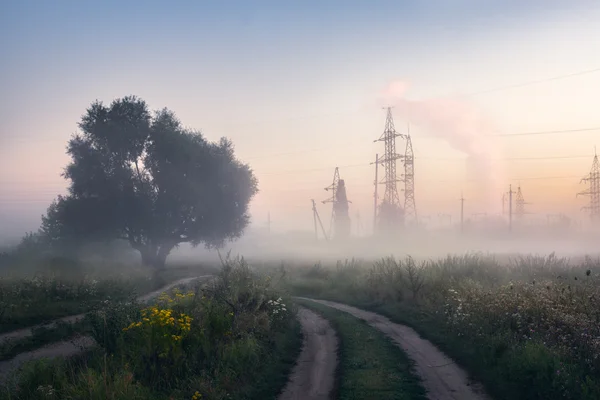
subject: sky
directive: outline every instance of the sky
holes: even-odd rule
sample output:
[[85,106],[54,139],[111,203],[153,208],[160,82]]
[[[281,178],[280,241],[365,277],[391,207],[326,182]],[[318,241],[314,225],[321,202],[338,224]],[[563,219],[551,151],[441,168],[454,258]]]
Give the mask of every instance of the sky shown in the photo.
[[[224,136],[233,140],[239,158],[252,166],[258,178],[260,192],[251,204],[253,227],[264,227],[269,213],[273,230],[312,230],[311,199],[324,200],[336,166],[346,183],[354,226],[367,231],[372,224],[374,154],[383,152],[383,144],[372,142],[381,136],[386,118],[382,106],[392,106],[397,131],[405,134],[409,126],[415,154],[415,196],[418,215],[431,220],[442,214],[459,215],[461,192],[465,198],[465,214],[501,212],[501,194],[520,185],[533,218],[546,219],[546,214],[563,212],[581,220],[586,199],[575,196],[586,187],[578,182],[589,170],[600,132],[597,96],[600,80],[600,69],[600,4],[596,1],[515,0],[493,1],[205,1],[62,1],[4,0],[0,8],[0,233],[36,230],[42,214],[55,196],[64,192],[68,182],[59,176],[69,160],[64,149],[85,109],[96,99],[106,102],[131,94],[142,97],[154,109],[169,107],[188,126],[200,130],[212,141]],[[328,221],[331,205],[318,203],[319,213]],[[571,132],[531,135],[513,134],[565,130]]]

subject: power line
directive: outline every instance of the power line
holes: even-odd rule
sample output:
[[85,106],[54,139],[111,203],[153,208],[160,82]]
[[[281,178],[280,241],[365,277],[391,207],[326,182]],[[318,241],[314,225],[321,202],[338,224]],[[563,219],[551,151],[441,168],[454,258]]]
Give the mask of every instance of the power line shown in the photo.
[[[516,157],[496,158],[490,159],[493,161],[537,161],[546,160],[569,159],[586,159],[593,158],[593,155],[570,155],[568,156],[553,156],[531,157]],[[335,167],[327,166],[329,167],[324,167],[305,169],[290,170],[271,173],[258,173],[259,176],[278,176],[310,172],[330,170]],[[468,157],[461,158],[425,157],[414,156],[416,160],[445,161],[449,161],[464,162]],[[2,182],[3,185],[10,185],[13,187],[20,185],[26,186],[30,185],[34,185],[38,188],[45,183],[41,182],[14,181],[12,182]],[[336,165],[341,168],[353,168],[370,166],[370,163],[360,163],[356,164]],[[66,189],[69,183],[65,181],[63,185],[58,185],[50,184],[45,187],[45,190],[61,189]],[[35,191],[35,193],[40,193],[39,191]]]
[[[493,137],[509,137],[507,138],[515,137],[541,135],[588,132],[593,131],[600,131],[600,126],[597,127],[579,128],[572,129],[558,130],[532,131],[526,132],[509,133],[486,135],[484,136]],[[261,159],[273,157],[308,153],[320,151],[327,151],[333,148],[340,148],[340,145],[331,145],[333,146],[314,149],[301,150],[290,152],[276,153],[268,155],[244,157],[245,160],[256,159]],[[442,139],[444,138],[437,135],[417,135],[416,138],[437,138]],[[366,143],[361,138],[360,143]],[[353,145],[343,146],[346,147],[353,147]],[[355,144],[359,144],[359,140],[357,140]]]
[[[568,156],[552,156],[530,157],[513,157],[491,158],[490,161],[524,161],[545,160],[568,159],[586,159],[593,158],[593,155],[572,155]],[[451,157],[446,158],[442,157],[422,157],[416,156],[415,159],[420,160],[447,161],[451,161],[464,162],[468,157]]]
[[590,128],[586,128],[572,129],[562,130],[542,131],[526,132],[507,134],[498,134],[490,135],[488,136],[509,137],[525,136],[534,135],[558,134],[565,133],[571,133],[584,132],[595,131],[600,130],[600,127],[594,127]]
[[500,159],[500,160],[507,161],[532,160],[543,160],[566,159],[580,159],[584,158],[587,159],[593,157],[589,155],[574,155],[572,156],[556,156],[534,157],[509,157]]
[[585,70],[573,73],[565,74],[543,79],[528,81],[520,83],[515,84],[511,84],[490,89],[473,92],[465,94],[464,96],[473,96],[507,90],[517,88],[548,82],[565,79],[567,78],[600,72],[600,68],[595,68],[593,69]]
[[254,156],[244,157],[244,160],[262,159],[267,158],[283,156],[298,154],[302,154],[314,152],[324,151],[328,151],[335,147],[336,148],[345,148],[352,147],[356,144],[364,144],[365,140],[361,139],[361,140],[354,141],[349,144],[341,146],[337,145],[333,145],[328,147],[324,147],[312,149],[299,150],[295,151],[287,152],[275,153],[267,154],[259,156]]
[[[321,167],[319,168],[304,169],[294,170],[282,171],[275,173],[265,173],[259,175],[261,176],[273,176],[284,175],[317,171],[329,170],[335,167]],[[368,163],[362,163],[358,164],[337,165],[336,167],[344,168],[365,167],[371,165]]]
[[[553,176],[544,176],[522,177],[505,178],[506,181],[515,182],[521,181],[536,180],[567,179],[579,179],[580,175],[555,175]],[[20,199],[6,199],[0,198],[0,203],[8,204],[13,203],[21,203],[25,202],[32,203],[47,202],[48,198]],[[470,182],[479,182],[475,179],[423,179],[418,182],[445,183]],[[278,191],[281,192],[320,191],[319,187],[316,184],[315,186]],[[30,192],[38,195],[43,194],[48,194],[49,196],[56,195],[56,192],[45,191],[41,192]],[[371,187],[372,183],[366,183],[362,184],[352,184],[351,187]]]
[[[600,131],[600,127],[591,127],[589,128],[583,128],[560,130],[534,131],[528,132],[507,133],[501,134],[485,135],[491,137],[516,137],[525,136],[542,135],[553,134],[574,133],[596,131]],[[333,145],[329,147],[325,147],[313,149],[308,149],[289,152],[275,153],[265,155],[244,157],[243,160],[252,160],[283,156],[316,152],[323,151],[328,151],[334,148],[347,148],[352,147],[356,144],[363,144],[366,142],[361,139],[352,144],[341,147],[338,145]],[[416,138],[437,138],[442,139],[444,138],[437,135],[417,135]]]
[[[474,92],[466,93],[462,95],[469,97],[527,86],[554,81],[600,72],[600,67],[567,74],[537,80],[533,80],[519,83],[506,85]],[[317,119],[332,117],[345,116],[356,114],[363,112],[369,112],[374,111],[369,109],[361,108],[353,110],[341,112],[316,114],[297,117],[287,117],[276,119],[229,124],[229,125],[246,126],[276,123]],[[21,135],[13,135],[12,139],[20,139],[29,140]],[[44,141],[53,141],[57,139],[48,140],[44,139],[36,138],[35,142]],[[588,129],[591,130],[597,130],[598,128]],[[499,136],[509,136],[504,134]],[[574,132],[575,130],[569,131]]]

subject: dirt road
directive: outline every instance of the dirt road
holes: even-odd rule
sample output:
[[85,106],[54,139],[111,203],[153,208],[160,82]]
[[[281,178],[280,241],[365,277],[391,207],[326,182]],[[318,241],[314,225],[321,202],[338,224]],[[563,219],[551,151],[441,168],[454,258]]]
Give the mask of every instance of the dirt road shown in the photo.
[[[96,344],[92,337],[83,336],[68,340],[52,343],[31,351],[22,353],[11,359],[0,362],[0,383],[6,382],[11,373],[17,369],[24,363],[28,361],[44,358],[67,357],[78,354],[85,350],[92,348]],[[177,286],[184,285],[197,280],[206,280],[214,276],[212,275],[203,275],[203,276],[181,279],[158,290],[137,298],[141,302],[146,302]],[[31,328],[17,330],[4,335],[10,338],[20,338],[28,336],[32,334]],[[84,317],[84,314],[61,318],[60,321],[73,322]],[[56,320],[50,324],[42,325],[47,327],[56,324]]]
[[392,322],[387,318],[377,314],[346,305],[329,301],[304,298],[303,299],[317,302],[348,313],[364,321],[383,332],[402,348],[415,363],[415,369],[422,379],[429,399],[434,400],[489,400],[481,385],[471,381],[463,370],[454,363],[431,343],[421,338],[412,328]]
[[[42,327],[47,328],[52,328],[59,322],[73,323],[83,318],[86,314],[79,314],[77,315],[63,317],[48,323],[38,325],[0,334],[0,343],[7,340],[21,339],[33,335],[33,328],[38,328]],[[153,292],[141,296],[136,299],[140,302],[146,302],[156,297],[162,293],[180,285],[183,285],[198,279],[206,279],[213,275],[203,275],[203,276],[180,279]]]
[[335,370],[338,362],[337,357],[338,340],[334,331],[329,322],[317,314],[305,308],[299,308],[298,317],[301,323],[304,337],[302,350],[296,365],[284,390],[278,400],[328,400],[334,387],[335,377]]

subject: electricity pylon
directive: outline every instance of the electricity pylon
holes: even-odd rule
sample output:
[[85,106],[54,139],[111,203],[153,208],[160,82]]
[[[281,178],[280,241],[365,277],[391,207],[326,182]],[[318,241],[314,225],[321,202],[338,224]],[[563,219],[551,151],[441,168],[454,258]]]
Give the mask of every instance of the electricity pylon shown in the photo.
[[388,107],[384,132],[379,139],[373,142],[384,141],[384,155],[375,162],[384,166],[384,179],[378,184],[385,184],[385,190],[383,200],[378,208],[377,228],[384,233],[390,233],[399,230],[404,224],[404,211],[400,203],[397,186],[400,181],[397,176],[396,169],[398,159],[403,159],[404,157],[396,152],[396,138],[404,136],[396,132],[390,106]]
[[351,221],[349,215],[349,202],[347,198],[345,183],[344,179],[340,179],[339,168],[336,166],[334,173],[333,183],[324,190],[332,192],[332,196],[321,203],[333,203],[328,236],[331,238],[342,239],[349,237],[351,229]]
[[588,211],[593,225],[597,227],[600,225],[600,166],[596,152],[595,153],[591,170],[581,181],[581,183],[586,183],[590,186],[584,191],[577,194],[582,195],[590,196],[590,200],[589,205],[582,208]]

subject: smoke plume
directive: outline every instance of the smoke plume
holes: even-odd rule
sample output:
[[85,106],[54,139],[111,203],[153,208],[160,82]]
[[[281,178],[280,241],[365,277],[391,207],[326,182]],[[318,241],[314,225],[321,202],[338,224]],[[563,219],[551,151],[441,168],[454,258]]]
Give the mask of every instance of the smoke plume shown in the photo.
[[394,81],[389,84],[383,92],[381,100],[383,104],[393,106],[394,116],[421,128],[429,134],[444,140],[453,148],[467,155],[467,178],[471,180],[470,184],[475,186],[485,202],[484,206],[498,209],[499,199],[503,190],[503,178],[498,160],[501,153],[500,149],[493,136],[497,131],[488,119],[475,107],[464,99],[454,98],[437,98],[422,100],[410,100],[406,98],[405,94],[409,87],[408,83],[401,81]]

